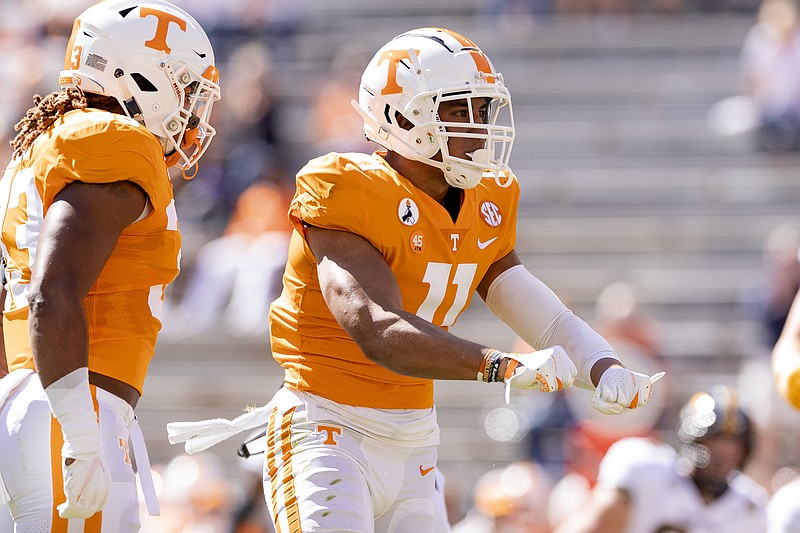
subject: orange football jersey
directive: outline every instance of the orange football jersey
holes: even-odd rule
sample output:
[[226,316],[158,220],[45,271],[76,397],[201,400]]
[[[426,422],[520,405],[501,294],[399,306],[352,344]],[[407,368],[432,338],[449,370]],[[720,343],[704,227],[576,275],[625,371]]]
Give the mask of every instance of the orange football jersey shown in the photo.
[[433,405],[433,381],[397,374],[369,360],[335,320],[325,303],[319,285],[316,262],[304,239],[303,223],[327,229],[348,231],[364,237],[381,253],[394,274],[402,295],[404,309],[444,328],[451,326],[468,305],[475,290],[491,264],[513,250],[516,237],[516,215],[520,188],[515,178],[506,189],[497,185],[494,179],[483,179],[476,188],[463,191],[461,210],[455,223],[445,208],[392,169],[379,154],[332,153],[309,162],[297,175],[297,190],[288,212],[295,229],[291,239],[282,295],[272,304],[270,316],[272,354],[285,370],[285,381],[288,387],[311,392],[346,405],[393,409],[426,408]]
[[132,119],[98,110],[73,110],[38,137],[26,155],[11,162],[0,180],[0,200],[4,217],[2,225],[2,242],[6,268],[8,295],[4,307],[4,337],[9,370],[34,367],[28,331],[28,295],[31,273],[30,267],[35,260],[42,223],[57,194],[71,182],[104,183],[127,180],[138,184],[146,193],[153,210],[141,220],[128,226],[122,233],[107,263],[84,301],[89,338],[89,370],[126,382],[141,392],[145,374],[154,350],[157,334],[161,326],[159,317],[165,286],[177,276],[180,242],[172,186],[165,166],[162,145],[152,133]]

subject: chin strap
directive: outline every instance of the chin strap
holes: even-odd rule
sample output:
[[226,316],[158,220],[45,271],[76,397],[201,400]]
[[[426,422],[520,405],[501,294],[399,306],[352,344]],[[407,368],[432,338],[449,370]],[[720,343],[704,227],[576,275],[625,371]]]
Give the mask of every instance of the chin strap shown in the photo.
[[502,188],[505,188],[511,185],[514,180],[513,174],[509,171],[498,171],[494,173],[494,178],[498,186]]
[[[194,179],[199,171],[199,162],[195,162],[192,166],[187,169],[181,169],[182,178],[188,181]],[[191,171],[189,170],[194,169],[194,172],[191,174],[187,174],[187,170]]]

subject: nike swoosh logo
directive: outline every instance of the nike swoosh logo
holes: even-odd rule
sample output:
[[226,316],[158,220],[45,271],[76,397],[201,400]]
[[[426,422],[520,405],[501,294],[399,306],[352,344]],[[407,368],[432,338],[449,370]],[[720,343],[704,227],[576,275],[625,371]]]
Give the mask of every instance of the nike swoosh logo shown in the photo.
[[497,239],[497,237],[494,237],[486,241],[482,241],[478,238],[477,244],[479,249],[483,250],[487,247]]
[[424,466],[420,465],[419,469],[421,476],[425,476],[435,469],[435,467],[424,468],[422,467]]

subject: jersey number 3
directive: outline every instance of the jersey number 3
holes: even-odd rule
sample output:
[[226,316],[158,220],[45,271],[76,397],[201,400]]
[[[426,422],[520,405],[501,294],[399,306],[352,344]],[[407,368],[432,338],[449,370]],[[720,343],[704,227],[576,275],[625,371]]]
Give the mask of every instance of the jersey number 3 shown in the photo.
[[[422,281],[429,285],[428,294],[416,313],[420,317],[432,323],[445,327],[452,326],[458,316],[464,309],[469,297],[477,269],[477,263],[468,263],[455,265],[455,272],[451,278],[451,274],[454,264],[429,262]],[[434,317],[444,301],[448,293],[452,293],[451,287],[455,287],[455,296],[441,323],[434,322]]]

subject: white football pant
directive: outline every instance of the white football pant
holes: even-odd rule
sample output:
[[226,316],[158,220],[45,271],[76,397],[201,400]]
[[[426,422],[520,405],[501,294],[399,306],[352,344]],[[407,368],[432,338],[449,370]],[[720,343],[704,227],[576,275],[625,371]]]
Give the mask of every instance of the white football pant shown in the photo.
[[274,397],[267,431],[264,476],[265,496],[271,517],[280,524],[276,529],[285,533],[315,532],[392,533],[444,532],[449,530],[441,501],[444,496],[435,489],[438,433],[434,409],[400,410],[371,409],[341,405],[312,394],[282,388]]
[[[104,448],[112,477],[112,488],[106,504],[102,511],[85,520],[64,520],[59,517],[55,507],[64,501],[61,461],[62,436],[60,427],[51,414],[47,400],[37,374],[18,369],[0,380],[0,500],[5,495],[16,528],[14,533],[125,533],[138,532],[140,528],[138,495],[135,475],[128,446],[129,432],[128,427],[134,420],[133,410],[127,402],[99,388],[91,387],[95,396]],[[7,396],[3,404],[1,396]]]

